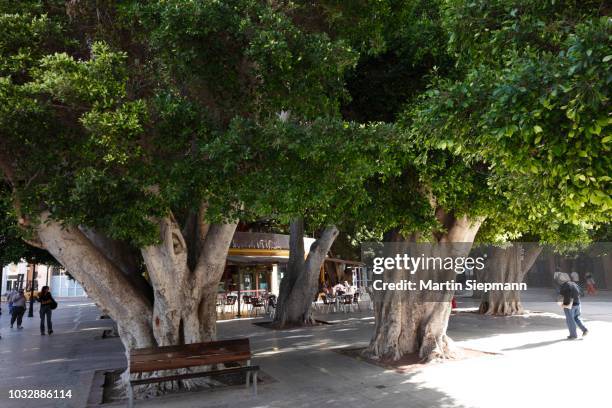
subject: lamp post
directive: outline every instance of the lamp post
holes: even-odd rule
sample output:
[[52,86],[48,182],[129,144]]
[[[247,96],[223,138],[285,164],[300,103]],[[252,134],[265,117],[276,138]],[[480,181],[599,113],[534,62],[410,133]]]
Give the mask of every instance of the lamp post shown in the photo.
[[[0,266],[0,291],[3,287],[2,286],[3,271],[3,268],[4,267]],[[0,307],[0,316],[2,313],[1,304]],[[1,291],[0,294],[1,296]]]
[[34,281],[36,270],[36,264],[32,264],[32,274],[30,292],[30,305],[28,313],[28,317],[34,317],[33,311],[34,307]]
[[237,290],[238,296],[237,302],[238,306],[238,313],[236,316],[236,318],[241,318],[241,301],[240,297],[241,285],[241,271],[239,267],[238,272],[238,292]]

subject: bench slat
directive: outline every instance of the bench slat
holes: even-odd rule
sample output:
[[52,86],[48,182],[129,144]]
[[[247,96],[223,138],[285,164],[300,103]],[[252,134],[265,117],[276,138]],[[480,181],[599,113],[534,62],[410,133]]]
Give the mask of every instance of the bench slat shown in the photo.
[[234,354],[210,356],[181,358],[177,359],[165,359],[141,362],[133,362],[130,366],[130,372],[142,372],[173,369],[184,368],[198,366],[235,362],[243,362],[249,360],[251,357],[250,353],[238,355]]
[[244,349],[242,348],[250,349],[249,338],[241,338],[239,339],[221,340],[203,343],[194,343],[181,345],[154,347],[135,349],[130,352],[130,356],[138,356],[152,354],[157,354],[167,352],[169,353],[174,352],[187,351],[191,352],[209,349],[217,349],[221,347],[236,349]]
[[202,357],[208,356],[212,358],[216,355],[223,356],[230,354],[243,355],[250,354],[250,348],[217,348],[219,349],[197,350],[190,351],[186,350],[167,352],[162,352],[153,354],[130,356],[130,362],[140,362],[160,360],[181,358],[197,356]]
[[251,359],[250,347],[248,338],[225,340],[205,343],[196,343],[174,346],[167,346],[133,350],[130,355],[130,372],[134,373],[185,368],[206,365],[210,365],[233,362],[244,362]]
[[162,358],[170,359],[171,358],[177,358],[185,356],[213,356],[217,354],[239,353],[249,353],[251,348],[245,347],[223,347],[214,349],[208,348],[204,348],[197,350],[183,350],[167,352],[161,351],[157,353],[153,353],[141,355],[130,355],[130,361],[147,361]]
[[170,376],[158,377],[154,377],[143,379],[132,380],[129,382],[133,385],[137,385],[159,382],[179,380],[183,379],[203,377],[244,372],[251,371],[258,371],[260,366],[245,366],[247,367],[230,368],[226,369],[203,372],[180,374]]
[[250,358],[251,354],[249,350],[238,351],[228,350],[221,350],[216,352],[196,353],[166,353],[154,355],[149,355],[144,358],[139,357],[131,358],[129,362],[139,364],[140,363],[156,361],[160,361],[177,359],[196,358],[206,358],[210,359],[221,358],[226,358],[233,355],[239,360],[246,358],[246,359]]

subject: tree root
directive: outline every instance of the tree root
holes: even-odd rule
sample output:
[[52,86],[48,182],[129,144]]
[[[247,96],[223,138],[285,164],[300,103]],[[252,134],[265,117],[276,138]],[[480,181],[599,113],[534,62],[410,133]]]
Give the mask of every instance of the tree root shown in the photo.
[[459,348],[455,346],[455,345],[451,338],[444,334],[440,336],[436,336],[430,335],[425,337],[419,350],[419,357],[424,360],[422,361],[427,363],[445,360],[457,359],[461,353]]
[[481,302],[479,309],[479,314],[482,314],[492,316],[507,316],[520,315],[524,314],[524,310],[522,305],[520,301],[505,301],[501,302]]
[[368,359],[379,361],[396,361],[402,358],[402,353],[397,343],[389,344],[385,344],[383,347],[377,343],[372,343],[361,352],[362,356]]

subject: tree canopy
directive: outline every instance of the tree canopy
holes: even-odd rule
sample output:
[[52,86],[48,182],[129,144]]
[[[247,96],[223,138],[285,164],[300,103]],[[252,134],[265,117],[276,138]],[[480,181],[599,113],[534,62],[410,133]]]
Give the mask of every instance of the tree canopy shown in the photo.
[[[609,89],[612,78],[610,74],[610,22],[600,1],[565,4],[527,1],[499,2],[449,1],[443,5],[441,22],[447,33],[449,54],[455,61],[454,68],[446,73],[434,75],[426,91],[410,104],[399,116],[407,137],[403,145],[406,162],[400,181],[435,199],[436,204],[459,214],[505,220],[510,229],[536,230],[539,224],[541,233],[566,227],[584,229],[609,220],[611,209]],[[396,203],[402,210],[407,208],[403,195]],[[381,205],[395,202],[387,196]],[[430,228],[432,224],[424,221],[421,228]]]
[[[5,63],[0,86],[3,163],[23,214],[35,215],[42,206],[51,210],[52,216],[63,222],[97,228],[115,238],[142,244],[153,241],[157,233],[153,219],[172,211],[179,219],[205,201],[210,220],[267,215],[289,215],[299,212],[323,213],[331,201],[336,201],[336,216],[344,212],[341,207],[356,197],[359,182],[376,170],[378,154],[389,131],[381,125],[363,126],[341,121],[339,108],[346,95],[343,73],[355,63],[357,54],[344,40],[302,25],[293,15],[296,6],[288,3],[281,8],[257,1],[203,2],[126,2],[116,7],[83,1],[69,5],[68,14],[49,13],[55,9],[27,2],[3,16],[12,34],[5,37],[2,52]],[[292,119],[284,124],[279,117],[284,111]],[[343,198],[335,191],[346,182]],[[41,39],[21,47],[26,38]]]

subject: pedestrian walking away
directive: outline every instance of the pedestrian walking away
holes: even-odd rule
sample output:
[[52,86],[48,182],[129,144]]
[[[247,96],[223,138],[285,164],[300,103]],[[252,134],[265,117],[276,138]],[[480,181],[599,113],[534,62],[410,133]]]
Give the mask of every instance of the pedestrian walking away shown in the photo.
[[26,306],[26,300],[23,289],[20,289],[18,293],[12,296],[12,311],[10,323],[10,326],[12,329],[16,321],[17,324],[17,329],[22,329],[22,322],[23,316],[25,312]]
[[10,292],[8,292],[6,296],[9,310],[9,315],[13,316],[12,315],[13,307],[12,297],[18,294],[18,291],[14,287]]
[[565,272],[558,275],[557,279],[560,286],[560,294],[562,297],[562,301],[561,305],[564,311],[566,319],[566,323],[570,334],[567,338],[569,340],[573,340],[577,338],[577,327],[581,329],[583,336],[587,335],[588,331],[581,319],[580,291],[576,283],[571,281],[570,277]]

